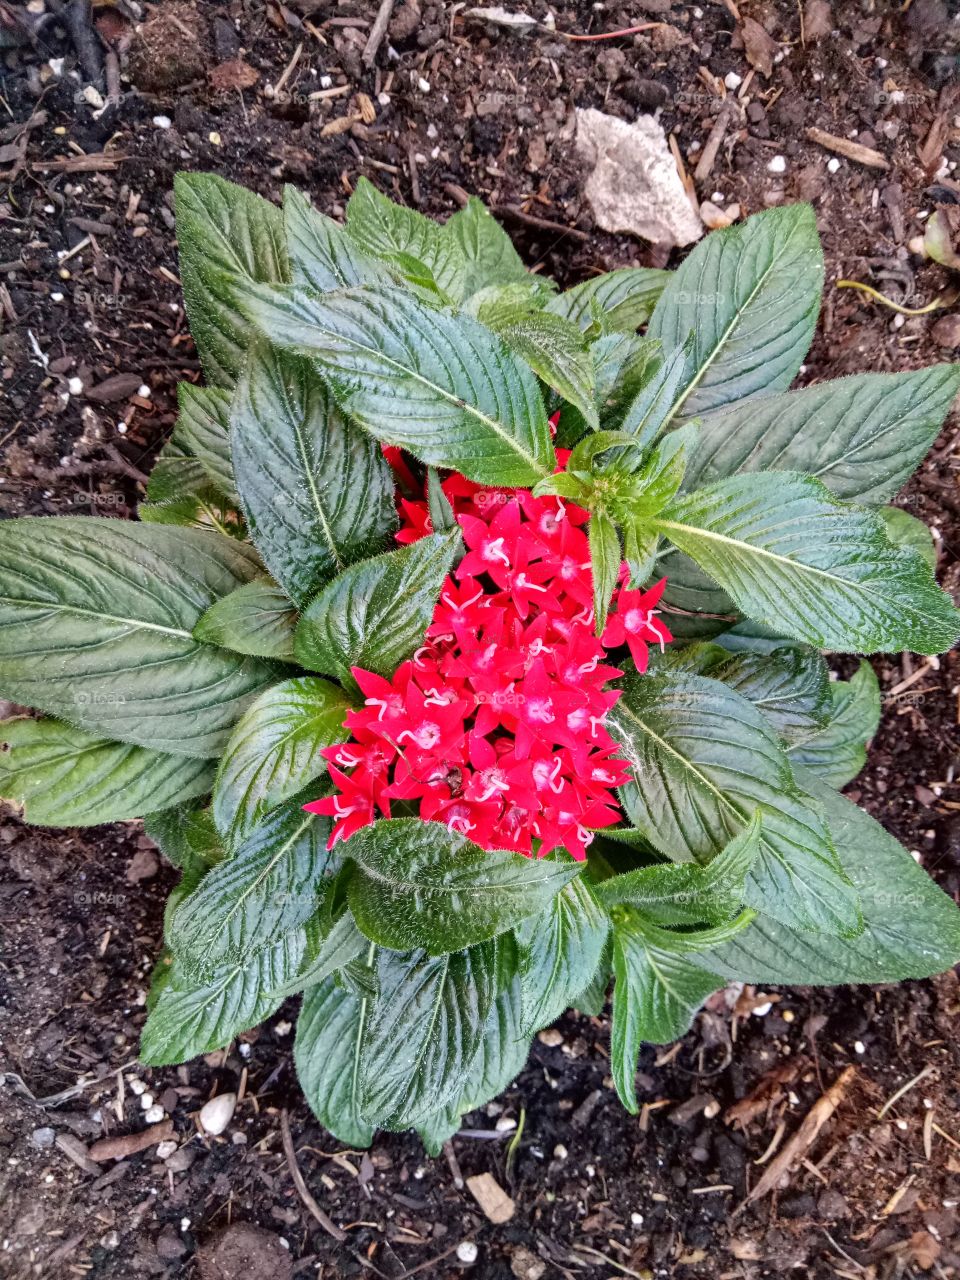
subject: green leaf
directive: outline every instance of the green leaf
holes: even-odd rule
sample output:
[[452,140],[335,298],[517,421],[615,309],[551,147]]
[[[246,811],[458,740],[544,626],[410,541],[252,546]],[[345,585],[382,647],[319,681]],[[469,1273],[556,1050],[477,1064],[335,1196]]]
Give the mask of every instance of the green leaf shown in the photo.
[[[678,347],[663,358],[651,376],[646,379],[640,389],[624,410],[621,430],[636,436],[644,444],[653,441],[669,423],[682,392],[690,380],[693,342],[692,335],[686,344]],[[687,448],[691,453],[697,436],[690,436]]]
[[932,444],[960,386],[960,364],[942,364],[919,370],[894,374],[865,374],[835,379],[810,387],[734,404],[702,417],[700,442],[691,462],[686,481],[688,488],[737,472],[777,469],[812,473],[840,498],[878,504],[892,498],[917,467]]
[[422,643],[444,580],[450,570],[460,539],[459,530],[435,534],[351,567],[321,591],[305,611],[298,626],[295,643],[297,657],[304,667],[337,677],[346,687],[356,687],[349,670],[355,665],[390,679],[400,664]]
[[633,1115],[639,1111],[635,1088],[638,1055],[641,1043],[665,1044],[676,1040],[688,1030],[703,1001],[723,984],[688,957],[725,941],[745,927],[752,915],[748,913],[728,924],[688,934],[673,933],[653,925],[628,908],[620,908],[613,932],[613,965],[615,977],[611,1034],[611,1072],[621,1102]]
[[489,939],[511,928],[525,917],[542,911],[562,886],[579,873],[578,865],[546,859],[537,860],[505,850],[484,850],[441,824],[412,817],[379,821],[354,833],[349,842],[349,852],[358,867],[348,886],[348,900],[359,928],[374,942],[401,951],[423,947],[430,955],[438,955]]
[[[590,345],[589,350],[594,369],[594,400],[601,430],[617,430],[621,428],[627,408],[657,368],[661,353],[660,344],[634,334],[612,334],[600,338]],[[556,440],[563,447],[573,446],[590,428],[587,421],[570,403],[561,406],[561,416]]]
[[451,531],[458,527],[454,511],[442,488],[438,472],[433,468],[428,468],[427,495],[430,523],[434,532],[439,533]]
[[490,304],[479,308],[478,320],[501,338],[511,350],[530,366],[540,379],[578,410],[590,428],[596,430],[600,427],[595,397],[595,372],[593,358],[579,329],[568,321],[547,311],[531,312],[521,307]]
[[863,661],[850,681],[837,681],[829,684],[829,699],[826,725],[818,732],[800,740],[791,747],[789,754],[794,763],[805,767],[834,787],[843,787],[858,774],[866,762],[866,745],[876,732],[881,716],[881,695],[876,675],[868,662]]
[[328,771],[321,750],[350,737],[343,723],[351,705],[342,690],[330,682],[312,675],[285,680],[266,690],[251,705],[232,731],[221,761],[213,794],[213,812],[217,829],[233,842],[250,834],[264,816]]
[[294,657],[294,637],[298,615],[285,593],[269,579],[264,578],[243,585],[214,603],[200,618],[193,630],[196,639],[240,653],[291,662]]
[[525,1032],[532,1033],[552,1023],[574,1003],[590,983],[597,970],[610,927],[610,923],[587,880],[581,875],[562,888],[543,913],[526,918],[516,930],[520,948],[520,969],[522,989],[522,1025]]
[[594,277],[560,294],[547,304],[547,310],[568,320],[584,331],[592,324],[595,306],[602,314],[603,333],[632,333],[649,320],[656,304],[673,273],[649,268],[622,268]]
[[174,180],[176,224],[181,278],[190,329],[209,384],[231,389],[240,373],[249,339],[249,324],[236,306],[234,290],[239,282],[249,280],[277,284],[290,279],[280,210],[254,193],[212,174],[180,172]]
[[362,284],[390,283],[393,277],[385,266],[357,245],[342,226],[317,211],[306,197],[295,188],[288,185],[283,190],[283,222],[293,284],[321,293]]
[[642,528],[648,518],[657,513],[673,498],[681,484],[686,464],[686,458],[696,439],[697,427],[692,423],[672,432],[641,457],[639,450],[625,452],[621,460],[610,469],[615,474],[621,467],[626,474],[624,495],[618,504],[618,513],[623,519],[632,521]]
[[86,517],[27,518],[0,521],[0,690],[4,696],[110,738],[193,756],[215,756],[249,700],[275,676],[269,664],[199,643],[191,633],[201,614],[215,601],[260,572],[252,551],[215,533]]
[[298,606],[349,564],[381,549],[396,524],[391,471],[378,444],[342,417],[324,383],[308,362],[260,341],[253,344],[231,408],[231,436],[237,484],[252,537],[272,574]]
[[472,196],[465,207],[450,218],[445,225],[444,232],[457,245],[465,273],[462,296],[467,299],[480,290],[491,286],[526,282],[531,278],[510,239],[481,201]]
[[225,965],[206,979],[193,979],[176,960],[143,1029],[140,1047],[140,1061],[154,1066],[178,1064],[226,1046],[240,1033],[259,1024],[274,1013],[281,1002],[272,992],[296,972],[302,960],[305,938],[303,930],[294,930],[245,963]]
[[761,915],[740,936],[696,961],[724,977],[760,984],[806,984],[873,983],[925,978],[943,972],[960,961],[960,910],[932,881],[908,852],[871,817],[808,772],[800,771],[804,783],[822,804],[845,869],[857,887],[863,907],[865,929],[857,938],[840,938],[802,933]]
[[359,1087],[360,1051],[369,1012],[369,1000],[361,1000],[338,985],[334,977],[329,977],[305,993],[298,1021],[294,1049],[294,1061],[298,1078],[309,1106],[323,1126],[338,1140],[351,1147],[364,1149],[370,1146],[375,1130],[361,1115]]
[[213,530],[241,540],[245,537],[245,529],[235,501],[231,501],[212,481],[208,469],[189,451],[176,431],[164,446],[150,474],[147,485],[147,502],[139,504],[138,513],[140,521]]
[[713,233],[698,244],[667,282],[650,322],[648,335],[661,341],[668,356],[694,335],[691,362],[694,375],[679,396],[674,410],[690,417],[768,391],[786,388],[800,368],[815,329],[823,283],[823,259],[813,209],[807,204],[795,204],[755,214],[743,223]]
[[636,778],[622,790],[623,805],[631,821],[661,854],[674,860],[709,861],[761,811],[763,824],[759,854],[746,882],[745,902],[795,927],[817,932],[855,933],[861,925],[856,895],[844,876],[820,813],[793,778],[790,765],[772,727],[747,699],[716,680],[678,670],[655,675],[627,674],[623,696],[608,714],[610,731]]
[[466,264],[457,236],[436,222],[413,210],[397,204],[381,194],[366,178],[361,177],[347,205],[346,230],[351,239],[367,253],[377,258],[399,263],[404,274],[416,274],[410,269],[419,263],[426,267],[441,291],[452,300],[463,298],[466,281]]
[[271,812],[231,856],[216,865],[175,911],[171,924],[171,946],[187,972],[208,976],[223,965],[247,961],[305,922],[315,913],[329,858],[325,847],[330,829],[329,821],[294,807]]
[[510,940],[505,937],[498,942],[509,970],[509,978],[498,994],[488,1015],[477,1055],[471,1064],[465,1084],[452,1109],[460,1116],[480,1108],[501,1094],[523,1069],[529,1055],[530,1035],[522,1026],[521,980],[516,953],[511,957]]
[[551,471],[555,463],[547,418],[535,376],[490,331],[464,315],[454,316],[431,308],[400,287],[356,288],[318,298],[302,291],[249,285],[244,297],[245,312],[275,344],[296,350],[313,360],[347,413],[376,438],[406,448],[424,463],[455,469],[480,484],[525,486]]
[[762,473],[723,480],[678,500],[657,516],[655,525],[723,587],[746,615],[819,648],[866,653],[907,649],[933,654],[952,646],[960,632],[960,617],[917,552],[892,546],[880,520],[872,511],[839,503],[817,479],[792,473]]
[[87,826],[136,818],[153,809],[175,805],[211,790],[213,767],[209,761],[106,740],[52,719],[18,719],[0,721],[0,796],[23,807],[25,822],[49,826]]
[[711,666],[708,674],[747,697],[764,715],[787,744],[807,739],[824,728],[830,715],[831,688],[828,669],[821,655],[815,651],[799,647],[786,647],[767,654],[743,653]]
[[202,465],[177,438],[172,435],[162,447],[148,478],[145,494],[150,502],[159,504],[172,501],[186,494],[197,493],[210,487],[210,477]]
[[896,546],[910,548],[917,552],[932,572],[936,572],[938,556],[937,548],[930,529],[920,520],[900,508],[892,507],[881,507],[878,512],[888,539]]
[[603,511],[595,510],[591,516],[588,528],[597,635],[603,633],[611,600],[618,580],[622,559],[619,537],[612,521]]
[[229,421],[230,393],[215,387],[199,387],[187,382],[180,382],[178,386],[179,415],[174,430],[174,437],[200,464],[210,481],[218,490],[235,504],[237,500],[230,450]]
[[[307,946],[305,963],[294,979],[277,989],[275,994],[284,996],[307,990],[353,964],[370,951],[370,943],[357,928],[350,911],[346,909],[331,926],[314,941],[313,935],[317,934],[315,919],[307,923]],[[325,913],[331,896],[328,892],[321,906],[321,911]]]
[[719,854],[703,867],[692,863],[669,863],[640,867],[603,881],[595,887],[596,898],[606,910],[622,904],[630,905],[656,923],[669,925],[708,924],[725,924],[743,905],[746,878],[758,856],[762,829],[760,812],[756,811],[748,826],[723,848]]
[[428,1120],[456,1096],[481,1045],[487,1019],[497,997],[513,978],[507,962],[516,956],[512,938],[492,940],[435,958],[422,951],[400,953],[383,949],[377,951],[378,996],[374,1002],[361,1053],[361,1115],[379,1127],[400,1130]]

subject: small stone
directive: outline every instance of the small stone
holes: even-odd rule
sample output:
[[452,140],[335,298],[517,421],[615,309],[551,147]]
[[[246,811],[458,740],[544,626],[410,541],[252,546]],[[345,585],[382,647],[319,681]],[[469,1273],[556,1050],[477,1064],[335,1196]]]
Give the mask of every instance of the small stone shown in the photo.
[[555,1028],[548,1028],[538,1033],[538,1041],[548,1047],[558,1047],[564,1043],[564,1038],[561,1032]]
[[529,1250],[521,1246],[512,1253],[510,1263],[512,1273],[519,1280],[541,1280],[546,1271],[546,1264]]
[[165,115],[158,115],[152,118],[152,122],[157,129],[165,130],[170,129],[172,125],[172,121],[171,118]]
[[729,71],[724,78],[724,84],[728,90],[736,90],[742,83],[742,77],[734,71]]
[[841,162],[837,157],[833,157],[827,161],[827,169],[829,173],[833,174],[839,171],[841,166]]
[[770,173],[781,174],[785,172],[787,167],[787,162],[785,157],[781,155],[775,155],[768,163],[767,168]]
[[568,1149],[562,1144],[558,1144],[554,1147],[553,1156],[559,1160],[564,1160],[568,1158]]
[[196,1153],[194,1149],[187,1146],[181,1146],[165,1160],[166,1169],[174,1173],[186,1172],[196,1160]]
[[44,1126],[36,1129],[32,1132],[30,1139],[31,1145],[40,1150],[52,1147],[56,1138],[55,1130],[53,1128]]
[[158,1158],[166,1161],[178,1149],[178,1145],[176,1141],[172,1140],[167,1140],[158,1144],[156,1151]]
[[937,321],[932,327],[931,336],[935,344],[943,349],[955,349],[960,347],[960,315],[948,315]]
[[159,870],[159,861],[156,853],[153,849],[143,848],[135,852],[126,869],[125,878],[128,883],[135,884],[154,877]]
[[148,1091],[140,1094],[140,1104],[143,1110],[149,1110],[154,1104],[154,1095]]
[[68,379],[68,390],[71,396],[79,396],[83,393],[84,385],[83,380],[79,377],[75,376]]
[[163,1108],[158,1105],[154,1105],[145,1111],[144,1119],[149,1124],[156,1124],[161,1122],[164,1118],[165,1114]]
[[642,1227],[644,1222],[644,1218],[643,1214],[635,1211],[631,1213],[631,1224],[635,1227]]
[[711,201],[703,201],[700,206],[700,215],[706,227],[711,230],[719,229],[729,226],[733,219],[728,216],[727,212],[721,209]]
[[183,1257],[188,1251],[188,1247],[172,1225],[167,1225],[161,1231],[156,1241],[155,1246],[158,1257],[165,1261],[176,1261]]
[[219,1095],[205,1103],[199,1113],[199,1121],[205,1133],[215,1136],[224,1132],[233,1117],[237,1103],[237,1095],[231,1092]]
[[132,1078],[127,1081],[127,1084],[132,1093],[139,1096],[145,1092],[147,1086],[144,1082],[137,1078]]
[[465,1264],[471,1265],[476,1262],[478,1255],[478,1246],[472,1241],[466,1240],[459,1243],[456,1249],[456,1256],[459,1261]]

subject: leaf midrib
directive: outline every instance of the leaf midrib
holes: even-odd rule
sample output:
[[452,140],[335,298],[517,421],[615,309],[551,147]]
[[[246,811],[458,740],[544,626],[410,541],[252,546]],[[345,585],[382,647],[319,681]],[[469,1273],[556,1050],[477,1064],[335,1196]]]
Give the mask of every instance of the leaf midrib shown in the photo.
[[51,602],[2,596],[0,600],[0,604],[34,610],[39,609],[76,614],[135,628],[149,630],[189,640],[194,640],[191,632],[145,621],[140,619],[126,618],[55,601]]

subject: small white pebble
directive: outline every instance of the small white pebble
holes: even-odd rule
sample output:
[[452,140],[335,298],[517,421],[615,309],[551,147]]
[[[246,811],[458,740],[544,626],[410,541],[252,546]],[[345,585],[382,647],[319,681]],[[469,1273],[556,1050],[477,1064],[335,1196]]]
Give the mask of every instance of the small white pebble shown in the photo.
[[251,1056],[252,1048],[247,1042],[241,1042],[238,1047],[239,1054],[242,1058],[247,1059]]
[[154,126],[162,130],[165,130],[171,128],[172,124],[171,118],[165,115],[158,115],[152,118],[152,122]]
[[879,69],[884,69],[888,66],[888,61],[884,58],[879,57],[875,59],[875,66]]
[[636,1227],[642,1227],[644,1220],[644,1215],[638,1212],[633,1212],[631,1215],[631,1224]]
[[147,1090],[140,1095],[140,1101],[141,1107],[145,1110],[149,1110],[154,1104],[154,1095]]
[[766,1002],[759,1005],[752,1010],[753,1016],[764,1017],[772,1010],[772,1002]]
[[854,1051],[859,1055],[863,1055],[866,1051],[866,1047],[862,1041],[857,1040],[854,1045]]
[[584,1167],[588,1177],[592,1178],[596,1176],[596,1170],[594,1164],[588,1164]]
[[734,90],[738,88],[742,83],[742,77],[734,71],[729,71],[724,78],[724,83],[727,89]]
[[459,1261],[465,1264],[471,1265],[476,1262],[478,1255],[478,1247],[473,1241],[465,1240],[458,1244],[456,1251],[456,1256]]
[[333,82],[331,77],[328,73],[320,76],[319,82],[321,89],[326,89],[331,87]]
[[146,1084],[138,1078],[128,1079],[127,1084],[133,1094],[138,1096],[143,1094],[146,1090]]
[[725,200],[725,196],[722,192],[716,191],[711,196],[711,202],[721,206]]
[[893,317],[892,326],[896,331],[902,328],[905,323],[906,318],[901,314],[897,314]]
[[517,1128],[517,1122],[513,1118],[502,1116],[496,1121],[495,1128],[496,1132],[511,1132]]
[[84,387],[83,380],[77,376],[69,378],[68,385],[69,394],[73,396],[78,396],[82,394]]
[[177,1142],[173,1140],[167,1140],[158,1144],[156,1152],[158,1158],[165,1160],[171,1156],[178,1148]]
[[222,145],[222,139],[220,133],[216,131],[211,131],[208,135],[208,139],[211,144],[215,146],[219,146]]
[[414,1171],[413,1176],[415,1180],[422,1180],[424,1177],[426,1172],[425,1168],[421,1166]]
[[64,293],[57,291],[50,293],[51,300],[58,303],[64,301]]
[[117,429],[118,433],[122,435],[126,434],[128,428],[126,423],[122,421],[117,424]]
[[138,388],[137,394],[140,398],[149,399],[151,396],[151,388],[145,383]]
[[233,1116],[237,1103],[236,1093],[230,1092],[216,1096],[205,1103],[199,1113],[199,1120],[203,1130],[208,1134],[215,1135],[223,1133]]
[[780,155],[775,155],[768,163],[767,168],[770,173],[781,174],[785,172],[787,167],[786,157]]
[[422,93],[429,93],[431,88],[430,82],[423,77],[419,77],[417,81],[417,86]]
[[181,1232],[186,1232],[189,1228],[191,1224],[191,1219],[188,1217],[181,1217],[180,1228]]
[[378,96],[377,100],[380,105],[384,107],[389,106],[391,101],[391,95],[385,92],[381,92]]
[[277,1036],[282,1037],[289,1035],[292,1029],[292,1023],[288,1021],[281,1021],[275,1025],[274,1031]]
[[827,163],[827,169],[832,174],[836,173],[841,168],[841,163],[839,159],[833,156]]
[[47,64],[53,74],[58,77],[62,76],[65,60],[64,58],[50,58]]
[[563,1160],[567,1159],[568,1155],[568,1149],[562,1144],[557,1144],[553,1150],[553,1155],[556,1159]]
[[909,1126],[907,1121],[903,1119],[898,1119],[896,1122],[896,1126],[899,1130],[903,1131],[907,1130]]
[[692,9],[693,17],[697,20],[701,20],[703,17],[703,10],[699,7],[694,7],[693,11]]
[[160,1122],[164,1119],[165,1113],[163,1107],[157,1104],[147,1109],[144,1115],[145,1121],[149,1124],[155,1124]]

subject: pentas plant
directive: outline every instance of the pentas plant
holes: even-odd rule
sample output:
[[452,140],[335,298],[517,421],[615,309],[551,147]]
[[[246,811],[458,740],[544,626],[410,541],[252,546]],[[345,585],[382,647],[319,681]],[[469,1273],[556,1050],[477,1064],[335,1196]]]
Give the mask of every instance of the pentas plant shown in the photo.
[[368,1145],[377,1129],[417,1128],[431,1152],[520,1071],[533,1036],[570,1006],[599,1014],[612,987],[611,1076],[632,1110],[639,1048],[681,1036],[706,998],[731,980],[762,984],[880,982],[934,975],[960,959],[960,913],[897,842],[837,791],[861,769],[881,712],[877,678],[864,660],[849,679],[832,679],[824,654],[946,650],[960,635],[960,616],[932,577],[937,557],[927,529],[891,502],[934,440],[960,383],[958,366],[855,376],[791,392],[816,323],[824,269],[812,209],[801,205],[767,211],[706,238],[674,273],[625,267],[562,291],[526,269],[505,234],[476,199],[440,226],[359,182],[341,227],[288,187],[281,209],[216,177],[190,174],[176,181],[177,227],[185,302],[206,383],[181,385],[179,419],[152,472],[138,522],[72,517],[9,520],[0,525],[0,695],[36,710],[3,723],[0,783],[32,823],[75,827],[138,818],[182,876],[169,901],[140,1054],[147,1064],[176,1063],[226,1045],[301,994],[294,1059],[307,1098],[323,1125],[350,1146]]

